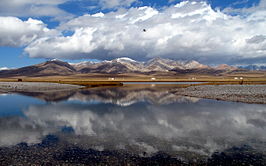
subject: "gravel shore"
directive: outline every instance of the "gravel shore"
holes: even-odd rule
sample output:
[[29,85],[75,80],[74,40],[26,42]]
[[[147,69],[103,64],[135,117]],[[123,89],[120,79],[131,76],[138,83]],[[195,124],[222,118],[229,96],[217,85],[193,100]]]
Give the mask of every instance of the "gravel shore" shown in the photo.
[[82,86],[74,85],[63,84],[51,83],[46,83],[28,82],[0,82],[0,93],[17,92],[43,92],[67,90],[77,89],[82,88]]
[[204,98],[220,100],[228,101],[241,102],[259,104],[266,104],[266,85],[205,85],[201,86],[192,86],[187,88],[181,89],[176,92],[177,94],[186,96]]

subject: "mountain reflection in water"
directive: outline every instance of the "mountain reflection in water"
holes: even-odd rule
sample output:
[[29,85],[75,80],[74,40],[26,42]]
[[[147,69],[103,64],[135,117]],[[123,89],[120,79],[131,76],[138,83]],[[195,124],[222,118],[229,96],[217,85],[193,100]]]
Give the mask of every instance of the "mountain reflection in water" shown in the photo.
[[40,92],[28,93],[30,92],[19,93],[26,96],[35,97],[45,101],[56,102],[68,100],[73,100],[87,102],[91,102],[96,101],[94,102],[110,103],[119,105],[124,106],[131,105],[131,104],[143,101],[155,104],[167,104],[175,102],[196,102],[200,99],[192,97],[186,97],[178,95],[177,91],[182,87],[177,85],[175,86],[168,86],[158,85],[156,86],[143,85],[139,86],[130,86],[118,87],[96,88],[79,90],[67,91],[61,91],[60,93],[56,92],[48,92],[44,93]]
[[[208,100],[185,97],[180,96],[175,93],[175,88],[129,88],[118,87],[114,88],[94,89],[83,90],[75,92],[67,92],[56,95],[36,93],[23,95],[30,95],[50,102],[34,103],[31,99],[28,105],[20,110],[24,116],[16,115],[0,117],[0,148],[4,149],[13,147],[18,144],[25,143],[30,146],[42,143],[44,139],[51,135],[57,138],[61,148],[69,147],[73,146],[84,150],[89,149],[100,151],[122,151],[144,157],[151,156],[157,153],[162,152],[176,158],[188,161],[193,160],[196,158],[205,159],[209,158],[218,152],[222,152],[237,147],[247,147],[254,152],[263,156],[261,160],[265,162],[266,136],[266,105],[249,104]],[[1,105],[1,110],[9,106]]]

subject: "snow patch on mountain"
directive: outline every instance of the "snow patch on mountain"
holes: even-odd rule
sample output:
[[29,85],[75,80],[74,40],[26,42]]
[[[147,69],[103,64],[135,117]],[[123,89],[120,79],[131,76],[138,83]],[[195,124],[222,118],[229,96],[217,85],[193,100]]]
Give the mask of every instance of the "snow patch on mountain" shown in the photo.
[[126,57],[124,57],[115,59],[117,62],[138,62],[130,58]]
[[5,67],[0,67],[0,71],[3,70],[9,70],[9,68]]

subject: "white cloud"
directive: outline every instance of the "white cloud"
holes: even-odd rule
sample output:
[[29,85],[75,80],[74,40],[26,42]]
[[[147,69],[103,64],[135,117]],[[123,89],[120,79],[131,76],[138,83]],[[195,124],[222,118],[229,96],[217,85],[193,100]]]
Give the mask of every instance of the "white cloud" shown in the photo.
[[16,16],[20,17],[37,16],[59,16],[66,15],[68,14],[57,6],[64,3],[69,0],[1,0],[0,3],[0,15],[5,16]]
[[123,7],[127,7],[131,5],[133,3],[137,1],[138,0],[99,0],[99,4],[103,7],[101,8],[114,8]]
[[[246,42],[253,37],[266,34],[265,25],[266,27],[266,11],[255,12],[244,18],[237,16],[231,16],[221,12],[213,10],[206,2],[194,2],[188,1],[169,7],[162,11],[149,7],[132,8],[127,10],[123,9],[105,14],[89,15],[81,16],[61,25],[58,29],[62,31],[69,30],[75,33],[71,36],[66,36],[61,35],[50,37],[40,38],[29,45],[25,50],[31,57],[60,58],[78,59],[82,57],[89,58],[103,59],[126,56],[136,59],[146,59],[158,56],[176,59],[195,59],[205,61],[221,58],[223,60],[235,58],[262,58],[266,56],[266,51],[263,43],[251,43]],[[142,31],[146,28],[146,32]],[[44,48],[47,51],[43,52]]]
[[[223,12],[231,14],[236,14],[247,15],[253,13],[255,13],[259,11],[265,11],[266,9],[266,0],[260,0],[258,4],[259,5],[253,5],[252,7],[244,8],[238,8],[228,7],[223,10]],[[243,3],[246,3],[244,0]]]
[[28,44],[34,40],[40,37],[54,34],[54,30],[49,30],[46,26],[42,21],[29,18],[27,21],[22,21],[21,19],[14,17],[0,17],[0,46],[14,46],[12,47],[24,46]]

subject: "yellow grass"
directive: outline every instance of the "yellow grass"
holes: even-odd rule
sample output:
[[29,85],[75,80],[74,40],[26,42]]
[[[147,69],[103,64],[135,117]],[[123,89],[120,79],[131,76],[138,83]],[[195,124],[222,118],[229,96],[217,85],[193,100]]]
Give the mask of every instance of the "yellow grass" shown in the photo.
[[[234,77],[243,77],[243,84],[266,84],[266,73],[240,73],[234,75],[216,76],[196,75],[174,76],[165,76],[134,74],[119,74],[115,75],[109,74],[82,74],[67,76],[56,76],[34,77],[20,77],[4,78],[0,78],[0,82],[16,82],[21,79],[25,82],[51,82],[56,83],[71,84],[89,86],[104,85],[102,86],[113,85],[120,85],[121,82],[153,82],[151,81],[158,82],[205,82],[221,84],[221,83],[225,84],[238,84],[242,82],[241,80],[235,80]],[[152,80],[153,77],[156,80]]]

